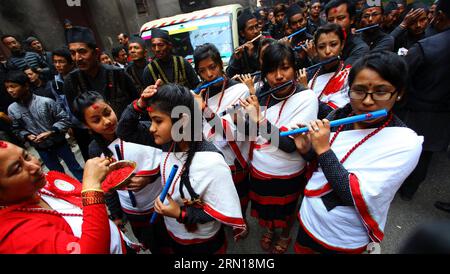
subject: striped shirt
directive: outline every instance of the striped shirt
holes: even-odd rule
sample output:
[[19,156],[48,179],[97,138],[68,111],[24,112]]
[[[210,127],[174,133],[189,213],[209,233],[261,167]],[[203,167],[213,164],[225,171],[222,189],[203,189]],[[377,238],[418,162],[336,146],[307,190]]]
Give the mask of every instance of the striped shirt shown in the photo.
[[45,62],[41,56],[36,53],[32,52],[24,52],[19,55],[12,55],[8,61],[7,66],[9,70],[19,70],[23,71],[27,66],[31,68],[44,68],[49,66],[45,63]]

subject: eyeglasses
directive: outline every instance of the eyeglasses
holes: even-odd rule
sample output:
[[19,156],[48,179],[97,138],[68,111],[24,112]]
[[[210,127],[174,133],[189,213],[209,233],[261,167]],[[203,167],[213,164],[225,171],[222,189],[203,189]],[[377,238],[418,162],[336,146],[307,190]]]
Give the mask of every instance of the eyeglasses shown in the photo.
[[349,93],[349,97],[354,100],[365,100],[368,95],[370,95],[373,101],[386,101],[390,100],[397,91],[395,90],[391,92],[386,91],[382,91],[368,92],[363,90],[351,89]]

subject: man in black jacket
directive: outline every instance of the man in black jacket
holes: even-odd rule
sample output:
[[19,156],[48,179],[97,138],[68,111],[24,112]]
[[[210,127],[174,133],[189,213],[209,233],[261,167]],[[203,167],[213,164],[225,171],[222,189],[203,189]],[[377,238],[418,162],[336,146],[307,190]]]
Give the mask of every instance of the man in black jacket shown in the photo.
[[147,54],[148,52],[146,48],[145,42],[142,38],[138,37],[132,37],[129,42],[129,46],[128,50],[131,61],[126,68],[127,73],[131,76],[134,84],[139,94],[147,87],[144,85],[143,74],[145,69],[149,63],[147,60]]
[[[394,38],[388,34],[382,31],[380,27],[377,28],[371,29],[362,32],[362,38],[366,43],[369,47],[371,51],[381,51],[385,50],[394,52]],[[383,23],[383,7],[380,5],[374,5],[370,6],[366,3],[362,7],[361,21],[360,25],[362,28],[377,24],[381,26]]]
[[237,48],[231,58],[228,66],[226,70],[226,74],[230,78],[237,74],[243,74],[252,73],[258,70],[259,66],[258,58],[258,54],[259,40],[253,41],[260,33],[260,31],[256,17],[248,11],[244,11],[238,18],[238,27],[240,39],[243,41],[242,45]]
[[101,64],[99,60],[100,50],[97,46],[93,33],[90,29],[76,26],[68,30],[67,35],[69,45],[69,49],[73,60],[76,64],[78,68],[69,74],[65,80],[64,85],[64,91],[70,108],[73,109],[73,100],[80,94],[87,91],[96,91],[103,95],[105,99],[111,106],[119,118],[126,107],[126,106],[138,97],[137,91],[130,77],[125,70],[106,65]]
[[345,31],[347,37],[343,52],[341,57],[345,60],[345,64],[352,64],[358,59],[369,52],[369,48],[365,42],[361,38],[354,36],[351,32],[351,26],[354,22],[356,13],[355,6],[348,0],[332,0],[326,5],[325,9],[327,17],[327,21],[331,23],[335,23],[341,26]]
[[[406,200],[411,200],[414,194],[417,190],[420,184],[426,177],[428,167],[433,153],[447,149],[450,141],[450,129],[448,125],[450,118],[450,61],[450,16],[450,2],[442,0],[438,3],[433,22],[434,28],[440,33],[425,39],[421,40],[413,45],[406,56],[406,60],[409,66],[411,83],[407,98],[406,106],[401,112],[403,120],[408,126],[419,134],[425,137],[423,149],[418,165],[402,186],[400,190],[401,197]],[[447,204],[446,210],[450,211],[450,204]]]
[[199,79],[190,63],[181,56],[172,55],[173,43],[168,31],[156,28],[151,30],[151,49],[155,57],[151,63],[146,66],[143,73],[143,83],[145,87],[155,84],[158,79],[160,79],[165,83],[177,83],[193,90],[199,83]]
[[411,10],[406,14],[406,15],[400,24],[391,32],[391,36],[395,37],[395,50],[397,51],[401,48],[409,49],[413,44],[420,40],[425,38],[425,32],[428,26],[428,9],[422,2],[417,2],[407,7]]

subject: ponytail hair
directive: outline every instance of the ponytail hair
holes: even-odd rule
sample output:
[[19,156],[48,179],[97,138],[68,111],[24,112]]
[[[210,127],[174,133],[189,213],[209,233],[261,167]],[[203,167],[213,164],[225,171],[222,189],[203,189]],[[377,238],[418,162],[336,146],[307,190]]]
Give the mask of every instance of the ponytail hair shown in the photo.
[[192,200],[197,200],[199,196],[192,187],[189,179],[190,167],[191,164],[196,152],[200,149],[201,142],[196,141],[195,134],[194,116],[198,111],[198,107],[194,98],[190,90],[183,86],[169,83],[159,88],[157,93],[152,97],[150,98],[148,103],[155,109],[165,113],[172,117],[172,123],[173,124],[179,121],[182,117],[177,117],[173,118],[172,116],[172,112],[176,107],[183,106],[189,109],[190,121],[189,126],[190,124],[191,133],[189,143],[189,149],[187,153],[187,159],[185,164],[185,168],[181,176],[179,187],[179,191],[182,199],[186,198],[182,187],[186,187]]

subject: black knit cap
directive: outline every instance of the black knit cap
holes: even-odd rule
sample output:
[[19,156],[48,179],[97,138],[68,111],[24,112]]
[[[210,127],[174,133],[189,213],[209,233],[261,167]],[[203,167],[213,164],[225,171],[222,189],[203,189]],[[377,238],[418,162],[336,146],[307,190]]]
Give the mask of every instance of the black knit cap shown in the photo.
[[91,29],[84,27],[79,26],[75,26],[72,28],[67,30],[67,42],[68,44],[73,43],[83,43],[95,45],[97,44],[95,38],[95,37]]
[[439,10],[443,12],[446,16],[450,18],[450,1],[446,0],[439,0],[437,4],[437,6],[436,10]]
[[398,7],[396,2],[394,1],[390,1],[385,5],[384,10],[386,14],[388,14],[397,9]]
[[255,15],[248,10],[244,10],[238,17],[237,19],[238,25],[238,29],[239,31],[243,31],[245,28],[247,22],[252,19],[256,19]]
[[297,14],[301,14],[303,13],[303,9],[297,4],[293,4],[287,9],[286,13],[286,17],[288,20],[293,16]]
[[157,38],[163,39],[167,41],[168,43],[172,44],[172,39],[171,39],[168,31],[166,30],[161,29],[157,28],[155,28],[151,30],[151,35],[152,39]]
[[366,2],[365,2],[361,10],[362,11],[366,10],[367,9],[375,7],[379,7],[383,10],[384,10],[382,5],[380,1],[380,4],[378,5],[374,2],[373,4],[372,1],[370,5]]
[[140,37],[138,36],[132,36],[129,40],[129,44],[134,43],[136,43],[140,45],[144,48],[146,47],[145,41]]

